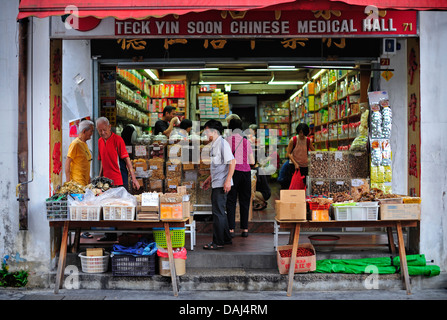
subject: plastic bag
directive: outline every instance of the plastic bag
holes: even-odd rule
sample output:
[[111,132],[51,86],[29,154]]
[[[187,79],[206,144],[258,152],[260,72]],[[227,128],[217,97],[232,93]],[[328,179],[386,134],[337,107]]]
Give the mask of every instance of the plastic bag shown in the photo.
[[106,191],[100,195],[96,197],[95,201],[101,205],[120,205],[137,206],[137,201],[136,197],[132,195],[123,187],[118,187],[116,188],[112,188]]
[[81,201],[70,196],[67,197],[67,201],[69,205],[73,205],[78,206],[82,205],[99,206],[108,205],[112,205],[137,206],[137,201],[136,197],[127,192],[127,190],[123,187],[118,187],[109,189],[101,194],[97,196],[91,189],[86,189],[83,200]]
[[116,243],[113,247],[113,251],[112,253],[116,255],[123,254],[128,254],[136,256],[143,255],[143,256],[148,255],[153,255],[155,254],[157,250],[156,243],[154,242],[150,242],[146,239],[145,238],[141,238],[135,245],[128,247],[117,244]]
[[[187,251],[185,247],[180,247],[182,248],[173,248],[173,255],[174,259],[182,259],[186,260],[187,256]],[[163,248],[158,248],[157,253],[158,256],[164,258],[168,258],[168,250]]]
[[289,190],[302,190],[306,188],[303,180],[303,176],[301,174],[299,169],[297,169],[293,175],[292,178],[289,188]]

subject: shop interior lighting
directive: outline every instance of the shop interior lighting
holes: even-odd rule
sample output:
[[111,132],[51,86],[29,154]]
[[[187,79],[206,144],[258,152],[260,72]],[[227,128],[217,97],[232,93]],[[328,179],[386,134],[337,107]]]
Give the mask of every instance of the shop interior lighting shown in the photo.
[[272,65],[270,66],[269,64],[268,69],[296,69],[294,65]]
[[300,89],[296,91],[289,99],[290,100],[292,100],[301,93],[303,89]]
[[218,82],[220,81],[210,82],[200,81],[199,84],[202,85],[220,84],[249,84],[252,82],[248,81],[226,81]]
[[322,69],[319,71],[313,76],[312,77],[313,80],[319,77],[326,69]]
[[269,82],[267,83],[270,85],[301,85],[305,83],[302,81],[274,81],[273,79]]
[[196,71],[217,71],[220,69],[218,68],[169,68],[165,69],[162,69],[163,72],[179,72]]
[[262,68],[254,69],[248,68],[250,69],[244,69],[244,71],[253,72],[257,72],[257,71],[261,72],[278,71],[298,71],[299,69],[294,67],[292,68],[284,68],[280,67],[272,68],[274,67],[270,67],[266,68]]
[[155,81],[159,81],[159,79],[157,75],[150,69],[144,69],[147,74]]

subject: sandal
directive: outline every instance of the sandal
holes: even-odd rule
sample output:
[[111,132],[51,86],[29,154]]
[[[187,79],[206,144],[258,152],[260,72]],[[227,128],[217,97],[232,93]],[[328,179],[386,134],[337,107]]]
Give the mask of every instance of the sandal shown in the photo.
[[216,243],[211,242],[203,246],[203,249],[208,250],[214,250],[223,249],[224,247],[225,246],[214,244]]
[[93,234],[92,236],[89,232],[85,232],[81,234],[81,237],[84,238],[89,239],[93,238]]

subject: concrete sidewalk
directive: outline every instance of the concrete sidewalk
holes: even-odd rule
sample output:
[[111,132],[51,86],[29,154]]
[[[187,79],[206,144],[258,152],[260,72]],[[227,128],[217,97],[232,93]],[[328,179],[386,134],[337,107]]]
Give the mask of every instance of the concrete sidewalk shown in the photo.
[[218,300],[238,301],[249,300],[281,301],[300,300],[447,300],[447,289],[431,289],[413,290],[411,295],[407,295],[405,290],[378,290],[332,291],[302,291],[294,290],[289,298],[285,291],[231,291],[227,290],[209,291],[180,291],[176,298],[171,291],[124,290],[84,290],[86,289],[75,290],[61,289],[58,294],[54,294],[52,289],[39,290],[0,288],[0,300],[93,300],[159,300],[193,301]]

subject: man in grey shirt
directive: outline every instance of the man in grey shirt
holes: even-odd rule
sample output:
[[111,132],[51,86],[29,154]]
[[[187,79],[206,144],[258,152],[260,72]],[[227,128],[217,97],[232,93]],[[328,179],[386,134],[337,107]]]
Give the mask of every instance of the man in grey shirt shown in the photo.
[[205,122],[205,133],[211,142],[210,157],[210,175],[203,184],[203,189],[207,190],[211,184],[212,190],[212,196],[211,196],[213,220],[213,241],[207,244],[203,248],[209,250],[214,250],[223,248],[225,244],[230,244],[232,242],[225,210],[226,209],[227,193],[231,190],[232,182],[232,177],[235,169],[236,163],[230,147],[227,141],[221,137],[223,129],[221,122],[213,119]]

